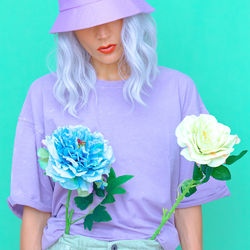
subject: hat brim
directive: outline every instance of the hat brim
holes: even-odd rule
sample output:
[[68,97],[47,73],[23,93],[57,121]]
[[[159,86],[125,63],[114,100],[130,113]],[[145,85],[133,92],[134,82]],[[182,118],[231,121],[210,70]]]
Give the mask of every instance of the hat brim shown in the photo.
[[156,10],[144,0],[131,1],[125,0],[106,0],[104,1],[97,1],[87,5],[81,6],[63,11],[59,13],[49,33],[65,32],[70,31],[78,30],[86,28],[94,27],[94,26],[110,22],[127,17],[135,15],[141,13],[150,13]]

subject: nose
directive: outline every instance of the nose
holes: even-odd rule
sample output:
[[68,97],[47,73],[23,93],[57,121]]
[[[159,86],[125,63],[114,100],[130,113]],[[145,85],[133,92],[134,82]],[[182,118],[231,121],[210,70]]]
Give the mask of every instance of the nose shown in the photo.
[[95,30],[96,38],[100,40],[104,40],[108,39],[111,34],[111,31],[108,24],[106,22],[105,24],[97,25],[95,28]]

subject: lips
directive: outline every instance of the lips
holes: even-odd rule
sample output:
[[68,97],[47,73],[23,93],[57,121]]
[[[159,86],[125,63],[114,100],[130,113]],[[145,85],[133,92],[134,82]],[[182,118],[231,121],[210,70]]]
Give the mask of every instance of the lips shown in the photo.
[[100,52],[105,54],[113,52],[116,47],[116,44],[110,44],[106,46],[101,46],[96,50],[100,51]]

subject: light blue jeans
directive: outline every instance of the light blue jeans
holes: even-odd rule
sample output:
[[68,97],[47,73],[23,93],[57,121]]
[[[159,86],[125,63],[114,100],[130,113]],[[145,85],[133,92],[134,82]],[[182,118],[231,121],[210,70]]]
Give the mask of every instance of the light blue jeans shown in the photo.
[[159,243],[158,241],[154,240],[143,239],[141,240],[126,240],[112,241],[108,241],[96,240],[96,239],[80,235],[72,235],[64,234],[50,247],[46,249],[49,250],[163,250],[163,248]]

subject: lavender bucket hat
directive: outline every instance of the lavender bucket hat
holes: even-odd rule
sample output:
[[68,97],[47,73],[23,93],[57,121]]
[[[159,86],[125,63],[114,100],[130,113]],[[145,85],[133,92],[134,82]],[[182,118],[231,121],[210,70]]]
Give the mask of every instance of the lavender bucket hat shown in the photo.
[[49,33],[65,32],[83,29],[110,22],[123,18],[141,13],[150,13],[156,10],[151,6],[144,0],[58,0],[59,4],[59,13]]

